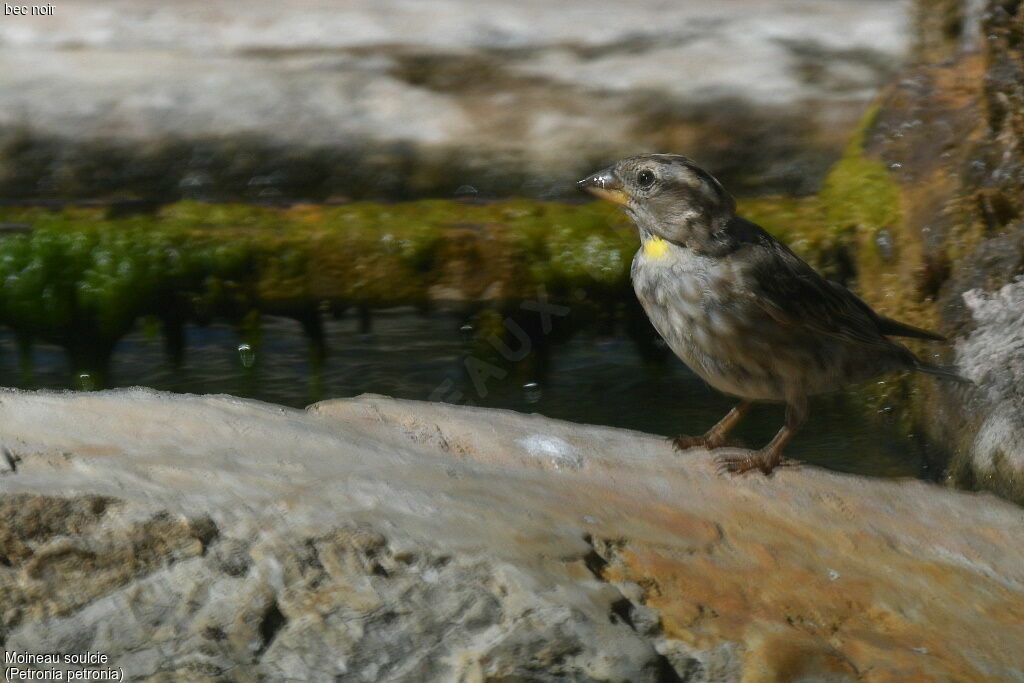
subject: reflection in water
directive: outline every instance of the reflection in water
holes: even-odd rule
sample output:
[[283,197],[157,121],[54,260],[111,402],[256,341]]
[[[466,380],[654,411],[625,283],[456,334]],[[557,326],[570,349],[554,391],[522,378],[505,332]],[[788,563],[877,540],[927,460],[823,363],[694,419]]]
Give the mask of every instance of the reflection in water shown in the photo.
[[538,382],[528,382],[523,385],[523,398],[526,403],[531,404],[539,403],[543,396],[543,391]]
[[[281,318],[265,317],[258,346],[239,342],[239,333],[229,326],[191,327],[186,330],[187,350],[182,367],[175,370],[166,360],[162,340],[140,328],[120,341],[111,366],[110,386],[146,386],[174,392],[231,394],[299,407],[318,400],[375,393],[410,399],[446,398],[452,402],[533,412],[577,422],[609,425],[659,434],[700,433],[722,416],[735,401],[707,387],[674,358],[660,366],[645,366],[628,338],[580,334],[554,349],[544,385],[511,372],[501,378],[486,376],[484,397],[465,372],[464,359],[473,351],[472,333],[457,316],[422,316],[404,311],[375,313],[373,334],[361,334],[358,318],[326,321],[329,355],[322,364],[311,363],[306,339],[298,322]],[[841,395],[814,399],[810,422],[788,449],[787,456],[842,471],[885,476],[929,476],[920,451],[890,427],[866,420],[861,409]],[[6,330],[0,336],[0,367],[7,385],[57,389],[68,388],[69,371],[63,351],[40,343],[34,350],[32,374],[20,371],[14,336]],[[750,446],[768,441],[784,420],[781,406],[758,406],[736,432]],[[78,389],[91,389],[87,378],[80,378]]]
[[244,343],[238,346],[239,359],[243,368],[251,368],[255,363],[255,353],[250,344]]

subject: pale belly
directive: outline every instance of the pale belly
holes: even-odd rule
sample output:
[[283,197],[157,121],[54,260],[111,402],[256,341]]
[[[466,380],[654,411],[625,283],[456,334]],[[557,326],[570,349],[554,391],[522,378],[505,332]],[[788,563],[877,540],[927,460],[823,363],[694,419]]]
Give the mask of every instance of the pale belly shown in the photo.
[[689,321],[690,325],[679,327],[671,312],[656,306],[644,305],[645,309],[655,328],[675,354],[696,374],[718,391],[743,398],[771,401],[784,401],[787,395],[785,377],[773,369],[765,357],[758,359],[747,355],[741,359],[736,355],[726,352],[725,346],[736,346],[716,336],[715,333]]
[[634,261],[633,276],[634,290],[654,327],[674,353],[700,377],[718,391],[743,398],[781,402],[800,389],[791,385],[795,363],[784,350],[780,353],[778,334],[773,322],[756,305],[747,309],[734,293],[728,268],[699,257],[667,264],[643,262],[642,251]]

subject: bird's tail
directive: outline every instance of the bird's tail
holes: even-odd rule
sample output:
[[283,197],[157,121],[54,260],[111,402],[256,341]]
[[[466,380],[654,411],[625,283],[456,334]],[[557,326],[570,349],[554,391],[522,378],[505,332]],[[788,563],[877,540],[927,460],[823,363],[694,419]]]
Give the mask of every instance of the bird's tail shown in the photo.
[[942,366],[931,364],[918,359],[915,369],[921,372],[947,380],[963,384],[975,384],[972,380],[964,377],[956,372],[955,366]]

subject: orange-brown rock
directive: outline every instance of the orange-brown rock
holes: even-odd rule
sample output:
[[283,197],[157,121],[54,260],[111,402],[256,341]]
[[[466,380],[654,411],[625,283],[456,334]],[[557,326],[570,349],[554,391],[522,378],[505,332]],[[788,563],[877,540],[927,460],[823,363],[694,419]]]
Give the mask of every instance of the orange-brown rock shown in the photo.
[[1024,318],[1020,315],[1024,298],[1024,1],[948,2],[918,2],[919,56],[924,63],[904,73],[885,91],[842,161],[832,172],[823,194],[837,228],[853,228],[857,236],[857,288],[867,301],[886,314],[950,335],[953,349],[922,345],[915,348],[940,362],[955,363],[960,372],[977,384],[973,389],[927,381],[898,386],[896,405],[914,404],[915,431],[928,436],[955,483],[966,488],[984,488],[1024,503]]
[[959,492],[921,481],[869,479],[806,467],[783,468],[770,478],[718,476],[706,451],[678,454],[660,437],[509,412],[365,396],[316,404],[305,412],[226,397],[191,397],[132,390],[86,394],[4,393],[0,397],[6,468],[0,483],[9,528],[0,537],[0,590],[5,648],[15,651],[101,650],[137,679],[269,679],[516,680],[723,681],[840,680],[1019,680],[1024,671],[1024,510],[990,495]]

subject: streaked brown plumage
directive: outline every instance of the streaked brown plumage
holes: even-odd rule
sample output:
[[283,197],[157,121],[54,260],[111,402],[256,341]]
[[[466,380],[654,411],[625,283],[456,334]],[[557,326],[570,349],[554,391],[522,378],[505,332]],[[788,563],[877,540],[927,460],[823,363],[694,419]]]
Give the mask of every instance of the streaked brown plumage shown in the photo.
[[781,451],[807,417],[807,397],[882,374],[914,370],[964,382],[950,370],[926,363],[887,335],[942,340],[941,336],[882,316],[844,287],[821,277],[792,251],[757,225],[735,215],[735,202],[714,177],[684,157],[664,154],[632,156],[579,182],[581,189],[622,205],[636,224],[642,241],[630,271],[635,292],[657,331],[680,358],[714,388],[743,400],[702,437],[679,437],[673,441],[678,449],[702,446],[711,449],[726,446],[728,433],[756,401],[786,402],[786,423],[770,443],[758,451],[741,451],[717,457],[721,469],[736,473],[758,468],[767,474],[781,462]]

